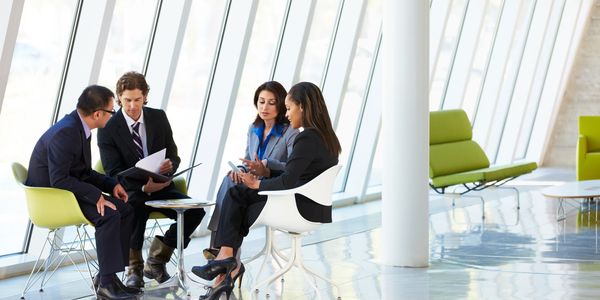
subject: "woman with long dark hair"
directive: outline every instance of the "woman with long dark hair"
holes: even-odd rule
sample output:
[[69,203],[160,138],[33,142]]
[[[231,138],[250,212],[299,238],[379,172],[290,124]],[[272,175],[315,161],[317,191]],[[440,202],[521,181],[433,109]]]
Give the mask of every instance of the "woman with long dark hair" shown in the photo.
[[[249,127],[247,133],[247,141],[245,153],[245,164],[239,166],[242,172],[255,173],[257,169],[268,168],[274,170],[283,170],[289,155],[291,153],[294,139],[298,133],[298,130],[290,127],[286,115],[285,99],[288,91],[277,81],[269,81],[260,85],[255,91],[253,100],[257,113],[254,121]],[[230,171],[224,178],[217,193],[215,208],[207,228],[212,231],[210,247],[202,251],[206,259],[214,259],[218,251],[214,246],[215,237],[218,227],[222,205],[229,188],[241,183],[241,177],[236,173]]]
[[[291,88],[285,100],[286,114],[292,128],[301,130],[293,143],[293,149],[283,170],[279,171],[257,165],[253,173],[241,173],[240,177],[243,185],[237,185],[228,189],[222,209],[217,233],[215,237],[215,246],[220,249],[216,258],[205,265],[192,267],[192,272],[205,280],[217,279],[211,290],[200,299],[217,299],[224,292],[229,296],[237,279],[242,279],[235,253],[241,247],[243,239],[248,233],[250,227],[258,217],[267,200],[267,196],[257,195],[260,190],[284,190],[303,185],[337,163],[341,148],[339,141],[334,131],[322,93],[316,85],[308,82],[301,82]],[[331,223],[331,206],[323,206],[302,195],[296,195],[297,206],[289,209],[297,209],[304,218],[310,221],[324,223]]]

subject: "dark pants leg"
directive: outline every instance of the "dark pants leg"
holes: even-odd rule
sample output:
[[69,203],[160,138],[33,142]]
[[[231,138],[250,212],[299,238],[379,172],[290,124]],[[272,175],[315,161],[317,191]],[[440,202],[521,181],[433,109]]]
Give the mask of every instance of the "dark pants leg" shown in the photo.
[[105,206],[104,217],[97,213],[96,206],[87,203],[79,202],[80,206],[85,217],[94,224],[95,230],[96,245],[99,267],[99,275],[108,275],[123,271],[124,267],[128,265],[129,245],[130,238],[133,222],[133,210],[130,205],[118,199],[108,196],[104,196],[104,198],[114,204],[117,209],[113,210]]
[[223,202],[218,228],[215,238],[215,246],[220,247],[224,246],[231,247],[237,250],[241,245],[244,237],[248,234],[250,226],[255,222],[265,205],[267,200],[267,196],[258,195],[258,191],[245,187],[247,186],[237,185],[228,189],[226,196]]
[[217,193],[216,200],[212,215],[207,227],[211,232],[210,247],[212,248],[214,247],[216,232],[218,229],[219,220],[221,213],[223,202],[227,194],[227,191],[232,187],[236,185],[229,177],[230,176],[225,176],[221,184]]

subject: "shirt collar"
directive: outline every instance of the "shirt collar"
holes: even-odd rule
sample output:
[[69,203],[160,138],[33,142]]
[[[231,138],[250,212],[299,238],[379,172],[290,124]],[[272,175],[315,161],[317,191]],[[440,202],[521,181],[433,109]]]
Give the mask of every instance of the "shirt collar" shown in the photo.
[[134,123],[138,122],[142,124],[144,124],[144,113],[143,108],[141,114],[137,121],[135,121],[130,117],[128,116],[126,112],[122,112],[126,122],[128,126],[128,127],[132,128],[131,127]]
[[[281,136],[283,132],[284,126],[283,124],[277,123],[276,123],[269,134],[271,134],[271,133],[276,136]],[[263,137],[265,127],[264,123],[261,123],[261,124],[253,129],[254,133],[261,138]]]
[[86,139],[90,137],[91,135],[91,130],[87,124],[84,120],[80,113],[77,110],[77,113],[81,122],[82,123],[86,138]]

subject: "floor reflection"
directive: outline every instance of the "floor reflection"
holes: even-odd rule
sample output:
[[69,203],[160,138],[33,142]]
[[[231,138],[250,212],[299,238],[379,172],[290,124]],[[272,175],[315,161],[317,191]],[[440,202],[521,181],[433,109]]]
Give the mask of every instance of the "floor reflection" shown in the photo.
[[[521,195],[521,210],[515,210],[514,194],[492,191],[483,195],[486,199],[485,220],[481,220],[481,207],[477,201],[458,201],[454,208],[449,199],[431,196],[430,233],[430,265],[426,268],[405,268],[386,266],[379,255],[382,242],[380,213],[359,214],[366,210],[358,206],[353,208],[355,216],[330,224],[304,240],[302,251],[306,265],[340,284],[342,299],[524,299],[597,298],[600,293],[600,256],[598,252],[598,220],[595,203],[582,203],[572,200],[565,221],[556,222],[557,203],[545,198],[534,188],[525,188]],[[232,299],[277,299],[313,299],[317,296],[298,270],[293,270],[286,274],[283,282],[277,281],[257,294],[253,289],[261,259],[248,264],[241,289],[235,288]],[[49,287],[43,295],[33,291],[28,299],[54,299],[93,298],[85,293],[85,288],[77,295],[74,283]],[[187,251],[186,264],[190,266],[204,262],[199,251],[206,241],[194,240],[193,250]],[[316,280],[322,299],[334,299],[338,296],[334,290],[322,281]],[[262,247],[262,239],[244,245],[243,257],[249,257]],[[201,284],[193,284],[190,299],[196,299],[205,292]],[[287,255],[289,242],[282,236],[277,236],[276,241]],[[180,299],[179,295],[166,294],[153,297],[146,295],[143,299]],[[278,266],[269,264],[266,273],[270,274]],[[0,291],[8,285],[4,281],[0,281]],[[378,206],[379,202],[371,202],[369,206]],[[11,295],[19,294],[17,289]],[[5,299],[16,299],[12,296]]]

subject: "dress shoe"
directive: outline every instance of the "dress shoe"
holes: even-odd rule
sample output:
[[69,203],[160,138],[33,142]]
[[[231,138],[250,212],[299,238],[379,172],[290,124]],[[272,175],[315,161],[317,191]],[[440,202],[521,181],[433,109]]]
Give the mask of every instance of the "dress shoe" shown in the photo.
[[166,269],[166,263],[168,263],[173,253],[174,249],[163,242],[163,238],[157,235],[153,240],[150,247],[149,252],[149,256],[144,266],[143,271],[144,276],[150,279],[155,279],[157,282],[162,283],[169,279],[171,277],[168,273]]
[[125,282],[126,287],[139,289],[144,287],[144,283],[142,271],[143,270],[139,269],[137,270],[132,270],[128,273],[126,283]]
[[100,283],[96,291],[97,299],[123,300],[126,299],[134,299],[137,297],[122,290],[116,282],[113,281],[108,284],[104,285]]
[[231,294],[233,289],[233,281],[231,277],[229,271],[226,275],[224,280],[215,287],[210,287],[206,288],[207,290],[207,294],[199,296],[199,300],[219,300],[222,293],[226,293],[226,299],[229,300]]
[[208,280],[213,280],[217,275],[222,274],[229,273],[237,267],[237,262],[235,257],[231,257],[221,260],[213,260],[209,261],[206,265],[202,266],[195,266],[192,268],[192,272],[203,279]]
[[150,261],[147,261],[145,265],[144,264],[143,275],[146,277],[150,279],[155,279],[158,283],[162,283],[166,281],[171,277],[168,273],[166,269],[166,264],[164,263],[150,263]]
[[241,285],[244,273],[245,273],[245,267],[243,263],[240,263],[240,268],[239,268],[237,273],[232,279],[232,284],[235,288],[235,283],[238,279],[239,277],[238,289],[241,288]]
[[127,280],[124,284],[128,287],[138,288],[144,288],[143,272],[144,262],[142,255],[142,251],[138,250],[130,249],[129,254],[129,264],[127,270],[128,270],[127,275]]
[[129,294],[135,295],[143,293],[142,292],[142,290],[138,287],[131,287],[124,285],[120,279],[119,279],[115,274],[113,279],[116,284],[125,292]]

